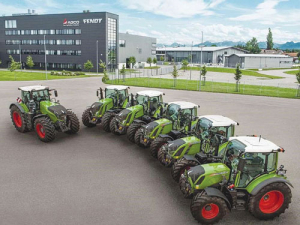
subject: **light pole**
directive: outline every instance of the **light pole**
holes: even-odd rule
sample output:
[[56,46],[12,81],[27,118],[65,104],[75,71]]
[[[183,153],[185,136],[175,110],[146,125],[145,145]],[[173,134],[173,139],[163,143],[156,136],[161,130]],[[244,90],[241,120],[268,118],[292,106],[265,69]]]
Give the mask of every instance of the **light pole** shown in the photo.
[[46,50],[46,44],[45,39],[46,41],[45,36],[44,34],[44,44],[45,58],[45,66],[46,80],[48,80],[47,71],[47,63]]
[[201,76],[202,70],[201,72],[202,66],[202,55],[203,41],[203,31],[201,31],[202,35],[201,51],[201,57],[200,72],[199,87],[199,91],[201,91]]
[[96,54],[97,60],[96,64],[97,62],[97,76],[98,74],[98,66],[99,68],[98,64],[98,60],[99,62],[98,57],[98,39],[96,42],[96,52],[97,56]]
[[193,42],[192,40],[191,53],[191,60],[190,73],[190,81],[191,79],[191,73],[192,69],[191,71],[192,61],[192,50],[193,46]]
[[21,40],[19,40],[19,48],[20,62],[20,67],[21,65],[20,69],[22,70],[22,66],[21,55]]
[[202,65],[202,61],[203,63],[202,58],[203,42],[203,31],[201,31],[202,35],[202,39],[201,50],[201,67]]

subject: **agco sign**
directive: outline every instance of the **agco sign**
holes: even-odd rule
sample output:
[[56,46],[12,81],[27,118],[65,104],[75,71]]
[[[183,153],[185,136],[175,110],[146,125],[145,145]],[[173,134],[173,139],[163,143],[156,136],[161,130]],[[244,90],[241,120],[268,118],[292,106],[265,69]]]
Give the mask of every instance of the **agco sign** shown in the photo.
[[64,19],[63,24],[63,26],[79,26],[80,21],[69,21],[66,19]]
[[103,18],[96,18],[92,19],[83,19],[83,23],[86,24],[86,23],[88,24],[92,23],[90,24],[95,24],[99,23],[97,24],[101,23],[102,19]]

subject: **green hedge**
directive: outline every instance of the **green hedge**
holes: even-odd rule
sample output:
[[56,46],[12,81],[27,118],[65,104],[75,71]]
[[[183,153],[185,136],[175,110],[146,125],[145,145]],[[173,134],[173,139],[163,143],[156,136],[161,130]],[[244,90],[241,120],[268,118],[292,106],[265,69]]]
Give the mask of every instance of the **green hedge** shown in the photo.
[[76,76],[85,75],[85,73],[83,72],[76,72],[66,71],[64,70],[59,72],[57,71],[51,71],[50,75],[51,73],[51,75],[60,76]]

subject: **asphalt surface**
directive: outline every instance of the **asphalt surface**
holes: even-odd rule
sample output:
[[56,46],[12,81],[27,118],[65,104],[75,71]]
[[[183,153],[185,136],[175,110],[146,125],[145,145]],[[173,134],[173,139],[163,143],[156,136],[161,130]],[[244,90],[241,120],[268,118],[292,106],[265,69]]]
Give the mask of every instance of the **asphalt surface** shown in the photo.
[[[120,137],[104,132],[100,126],[93,128],[86,128],[81,125],[81,131],[76,135],[70,135],[58,133],[56,139],[51,143],[46,144],[38,140],[34,132],[22,134],[16,131],[12,124],[8,108],[11,102],[15,102],[21,93],[16,89],[20,86],[39,84],[47,85],[58,90],[61,104],[72,109],[80,118],[84,109],[96,100],[95,91],[101,84],[100,77],[41,82],[0,82],[0,156],[0,225],[44,224],[63,225],[73,225],[77,224],[92,225],[99,224],[112,225],[141,224],[145,225],[164,224],[197,224],[190,213],[190,199],[184,199],[177,184],[172,180],[169,169],[165,168],[152,158],[147,150],[142,149],[128,141],[125,136]],[[288,177],[294,186],[292,203],[286,213],[271,221],[260,221],[252,216],[246,211],[234,211],[224,218],[219,224],[300,224],[300,208],[299,179],[297,174],[300,170],[299,155],[300,137],[299,139],[300,123],[299,117],[300,107],[300,100],[225,94],[192,92],[188,91],[165,90],[164,101],[180,100],[191,101],[200,105],[199,115],[221,114],[237,121],[241,124],[237,129],[237,135],[257,134],[273,141],[287,150],[280,155],[279,163],[285,165]],[[134,92],[144,89],[132,87],[130,91]]]

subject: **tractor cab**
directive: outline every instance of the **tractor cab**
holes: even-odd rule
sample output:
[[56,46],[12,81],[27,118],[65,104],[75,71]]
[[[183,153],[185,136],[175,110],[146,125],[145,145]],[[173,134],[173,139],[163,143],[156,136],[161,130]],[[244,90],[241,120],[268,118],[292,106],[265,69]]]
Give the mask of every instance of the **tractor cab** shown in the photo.
[[179,101],[175,102],[170,102],[166,110],[166,118],[172,121],[173,126],[172,129],[177,130],[185,129],[190,131],[191,127],[191,122],[195,120],[197,117],[197,108],[200,106],[190,102]]
[[[115,85],[111,85],[113,86],[107,86],[105,89],[105,98],[108,99],[112,99],[114,108],[124,108],[124,103],[126,102],[126,104],[128,103],[129,99],[129,93],[128,91],[129,87],[120,85],[121,86]],[[101,96],[102,89],[100,88],[99,90]],[[127,103],[126,101],[127,100]]]
[[[135,99],[136,99],[136,104],[138,105],[142,105],[144,110],[144,114],[145,114],[151,117],[156,117],[157,110],[163,105],[163,97],[161,97],[165,94],[159,91],[139,91],[141,92],[137,92]],[[163,111],[162,109],[161,114]]]
[[[185,197],[194,196],[191,209],[193,215],[198,222],[207,221],[206,215],[213,213],[206,205],[214,204],[218,210],[214,212],[214,217],[209,218],[210,223],[218,222],[212,218],[217,218],[219,211],[235,209],[240,210],[244,210],[248,209],[255,217],[266,220],[271,219],[278,216],[285,211],[291,201],[291,191],[289,186],[292,186],[285,176],[286,171],[282,165],[278,168],[278,162],[279,152],[284,152],[284,149],[270,141],[260,137],[250,136],[242,136],[240,137],[231,137],[225,149],[224,156],[222,162],[210,163],[196,166],[186,171],[180,178],[180,188]],[[218,220],[224,216],[220,215]]]

